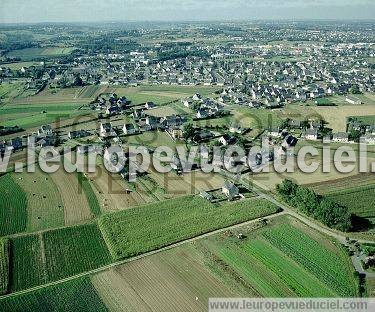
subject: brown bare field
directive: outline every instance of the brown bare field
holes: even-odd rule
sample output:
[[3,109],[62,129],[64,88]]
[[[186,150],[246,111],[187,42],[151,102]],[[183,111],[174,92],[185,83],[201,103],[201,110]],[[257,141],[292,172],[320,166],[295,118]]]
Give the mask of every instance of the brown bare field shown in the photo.
[[112,174],[102,167],[97,167],[97,172],[94,174],[90,173],[86,174],[91,181],[94,187],[93,189],[97,196],[100,204],[102,208],[103,212],[107,212],[121,210],[140,205],[148,202],[148,198],[145,198],[146,195],[141,194],[135,191],[131,191],[129,194],[126,190],[130,188],[120,175],[116,174]]
[[306,106],[290,105],[283,110],[283,116],[293,118],[303,118],[310,116],[321,116],[324,120],[328,122],[328,126],[333,129],[334,132],[339,132],[346,131],[346,119],[351,116],[375,115],[375,105],[354,105],[318,107],[319,106]]
[[62,167],[57,172],[50,175],[53,181],[57,187],[61,196],[62,200],[64,204],[64,209],[65,225],[69,226],[70,225],[76,224],[84,221],[89,220],[93,217],[91,213],[88,201],[85,194],[79,185],[77,176],[76,172],[68,174]]
[[205,266],[203,257],[195,249],[193,245],[186,245],[132,262],[98,274],[92,278],[92,282],[99,295],[110,311],[204,311],[208,304],[208,297],[232,297],[236,295],[227,286],[217,279],[209,269]]
[[[294,180],[299,184],[305,185],[306,184],[329,183],[330,181],[334,181],[338,179],[350,179],[354,176],[357,176],[361,174],[359,170],[359,163],[358,158],[354,166],[354,170],[348,173],[342,173],[337,170],[331,161],[331,169],[329,173],[322,173],[322,157],[318,156],[310,159],[305,163],[308,165],[312,162],[310,161],[315,161],[319,163],[319,167],[315,172],[311,173],[306,173],[302,171],[295,164],[295,171],[290,173],[279,173],[275,171],[273,165],[270,166],[270,173],[261,173],[252,175],[250,179],[252,181],[257,185],[267,190],[274,190],[277,184],[281,183],[285,179],[290,179]],[[367,164],[371,167],[371,163],[375,161],[374,158],[369,156],[367,160]]]
[[189,173],[185,173],[181,175],[177,175],[176,173],[172,172],[165,174],[159,173],[152,167],[149,171],[151,176],[154,181],[158,183],[161,188],[165,190],[165,198],[170,198],[178,196],[192,194],[196,194],[202,191],[208,191],[217,189],[222,187],[225,181],[225,179],[220,175],[216,173],[205,173],[199,170],[193,171]]

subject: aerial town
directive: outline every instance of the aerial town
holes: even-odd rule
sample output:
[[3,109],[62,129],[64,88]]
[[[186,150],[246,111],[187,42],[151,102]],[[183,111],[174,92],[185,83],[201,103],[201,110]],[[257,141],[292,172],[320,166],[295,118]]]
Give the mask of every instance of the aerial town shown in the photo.
[[[135,22],[131,23],[0,25],[0,311],[179,311],[178,307],[192,307],[180,311],[206,311],[210,298],[254,297],[277,298],[375,298],[375,22],[255,22]],[[64,166],[47,173],[41,163],[64,162]],[[125,162],[118,171],[119,158],[113,155],[114,149],[124,154]],[[87,169],[91,154],[95,155],[94,170]],[[145,158],[151,159],[153,164],[145,168]],[[198,154],[184,159],[195,148]]]

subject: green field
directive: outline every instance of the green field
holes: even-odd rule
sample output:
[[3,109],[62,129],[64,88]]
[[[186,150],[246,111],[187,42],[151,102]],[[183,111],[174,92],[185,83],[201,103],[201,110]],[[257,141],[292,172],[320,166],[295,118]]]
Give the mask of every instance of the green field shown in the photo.
[[138,146],[145,146],[153,148],[156,148],[160,146],[165,146],[169,147],[173,149],[176,145],[176,142],[172,140],[172,139],[167,133],[163,132],[158,132],[155,131],[151,132],[146,132],[136,135],[130,136],[126,138],[127,142],[129,145]]
[[24,83],[20,82],[15,82],[17,83],[4,83],[0,84],[0,98],[1,102],[5,102],[9,101],[14,98],[20,95],[24,90]]
[[34,173],[12,173],[11,176],[13,179],[21,189],[23,194],[25,194],[27,199],[27,226],[26,230],[29,232],[39,231],[45,229],[59,227],[64,225],[64,208],[62,199],[56,186],[49,175],[38,170]]
[[25,231],[27,222],[27,199],[26,195],[23,191],[15,182],[11,176],[8,174],[0,177],[1,192],[0,193],[0,236],[4,236]]
[[47,273],[49,281],[53,281],[94,269],[107,264],[111,262],[111,258],[100,232],[96,224],[85,224],[87,225],[73,227],[50,231],[43,233]]
[[87,198],[90,208],[91,211],[94,216],[98,216],[101,214],[101,210],[100,205],[96,196],[89,181],[82,173],[78,173],[78,180]]
[[375,184],[372,185],[349,188],[336,192],[332,192],[326,195],[331,199],[343,205],[348,207],[351,212],[359,216],[366,217],[375,217],[374,204]]
[[26,312],[67,311],[72,311],[89,312],[96,311],[100,312],[108,311],[104,304],[103,304],[96,291],[92,285],[89,278],[83,278],[38,290],[25,294],[14,297],[4,299],[0,299],[0,311]]
[[23,67],[24,67],[28,68],[26,67],[37,66],[41,64],[37,62],[18,62],[14,63],[10,63],[0,64],[0,67],[10,68],[12,70],[19,70]]
[[10,291],[13,292],[30,288],[50,282],[58,280],[103,266],[111,262],[111,258],[100,232],[96,224],[86,224],[80,226],[70,227],[48,231],[35,235],[32,234],[11,238],[10,243]]
[[225,205],[221,206],[216,206],[212,204],[200,197],[186,196],[172,200],[150,204],[144,206],[106,215],[100,218],[99,224],[112,255],[116,259],[131,257],[149,251],[220,228],[243,222],[265,216],[273,213],[277,211],[277,207],[270,203],[260,199],[247,200],[240,208],[235,205],[229,206]]
[[350,261],[345,260],[346,254],[341,247],[329,250],[321,242],[313,240],[305,233],[289,225],[283,225],[264,233],[263,237],[279,250],[296,262],[307,271],[323,282],[338,295],[348,297],[357,295],[356,284],[352,273],[353,271]]
[[299,223],[291,223],[286,217],[271,221],[271,226],[262,226],[256,229],[247,228],[237,229],[247,236],[244,240],[235,239],[233,235],[210,237],[199,242],[197,248],[205,253],[206,263],[216,275],[220,277],[224,283],[242,289],[251,296],[272,297],[346,297],[357,296],[358,283],[353,275],[353,269],[349,258],[343,250],[333,242]]
[[349,117],[354,119],[365,124],[371,125],[375,125],[375,115],[369,115],[365,116],[357,116]]
[[22,60],[27,61],[39,58],[46,58],[57,57],[67,55],[71,53],[74,49],[75,48],[67,47],[48,47],[44,48],[28,48],[19,50],[15,50],[8,53],[7,55],[8,57],[19,58]]
[[8,288],[9,280],[9,249],[8,240],[4,239],[0,239],[0,295],[1,295],[7,292]]
[[44,257],[42,249],[42,243],[40,235],[28,235],[11,239],[10,246],[10,261],[11,275],[10,290],[13,292],[26,289],[46,283],[46,278],[44,264]]

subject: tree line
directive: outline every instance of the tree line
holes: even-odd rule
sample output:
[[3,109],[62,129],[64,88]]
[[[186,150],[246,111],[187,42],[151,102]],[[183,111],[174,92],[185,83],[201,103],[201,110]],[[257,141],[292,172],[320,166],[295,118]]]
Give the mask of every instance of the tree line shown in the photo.
[[284,201],[293,206],[298,208],[302,212],[321,222],[331,228],[345,232],[349,231],[353,228],[352,223],[352,216],[347,207],[341,205],[331,200],[324,196],[317,194],[313,191],[305,187],[300,186],[290,180],[284,180],[283,182],[277,185],[277,191]]

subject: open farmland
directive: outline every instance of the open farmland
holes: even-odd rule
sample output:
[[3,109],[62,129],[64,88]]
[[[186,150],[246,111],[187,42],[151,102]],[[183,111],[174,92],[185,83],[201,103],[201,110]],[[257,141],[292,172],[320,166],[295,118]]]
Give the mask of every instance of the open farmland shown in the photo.
[[25,231],[27,223],[27,196],[24,192],[14,180],[11,175],[8,174],[0,177],[1,192],[0,193],[0,236],[3,236],[16,233]]
[[186,196],[163,202],[160,202],[126,210],[102,216],[99,220],[99,224],[111,253],[115,259],[127,258],[136,255],[155,249],[220,228],[243,222],[265,216],[277,212],[277,207],[264,200],[258,199],[248,200],[246,205],[240,209],[235,208],[237,207],[216,206],[212,204],[200,197]]
[[[85,175],[81,173],[77,173],[78,175],[78,180],[79,186],[83,188],[82,189],[87,199],[87,200],[92,216],[96,216],[100,215],[101,211],[100,205],[96,196],[89,181]],[[81,191],[80,189],[79,192]]]
[[366,186],[371,185],[375,183],[375,176],[371,173],[363,173],[361,174],[355,175],[348,177],[331,180],[325,182],[317,183],[306,184],[305,186],[311,188],[316,192],[320,194],[327,194],[333,192],[344,190],[351,187],[355,187]]
[[90,202],[89,202],[85,192],[80,188],[79,181],[76,173],[67,173],[62,167],[58,171],[50,175],[51,179],[56,186],[61,197],[63,204],[63,220],[65,225],[71,225],[85,221],[90,220],[92,216],[90,208]]
[[[328,198],[348,208],[350,212],[359,217],[367,219],[372,225],[367,224],[367,228],[374,230],[375,226],[375,209],[374,200],[375,188],[375,184],[359,187],[352,187],[342,190],[335,192],[334,191],[326,194]],[[362,225],[358,224],[359,228]]]
[[53,286],[41,289],[14,297],[4,299],[0,299],[0,311],[26,312],[65,311],[73,311],[90,312],[94,311],[103,312],[108,311],[100,299],[91,283],[89,278],[78,279]]
[[202,254],[190,243],[176,248],[107,270],[92,277],[92,282],[102,300],[111,312],[117,312],[124,311],[124,306],[131,311],[144,311],[148,310],[157,311],[179,311],[181,306],[189,307],[189,311],[204,311],[207,307],[208,297],[234,297],[239,294],[226,285],[212,274],[209,268],[205,266],[205,260]]
[[12,238],[10,242],[10,270],[11,274],[10,285],[10,290],[13,292],[29,288],[43,284],[47,281],[45,269],[45,260],[42,246],[43,243],[40,235],[28,235]]
[[[118,174],[114,174],[110,173],[102,167],[97,167],[97,174],[86,173],[93,191],[99,203],[101,212],[108,212],[126,209],[146,203],[150,194],[146,194],[145,192],[137,192],[137,190],[132,191],[129,193],[126,189],[131,189],[130,185]],[[85,183],[82,184],[83,188]]]
[[156,148],[160,146],[166,146],[171,148],[174,149],[176,145],[176,143],[167,133],[163,132],[144,132],[144,133],[137,135],[127,137],[127,142],[129,145],[138,146],[144,146],[154,148]]
[[13,51],[7,54],[9,57],[18,58],[25,61],[31,60],[39,58],[43,58],[56,57],[70,54],[74,49],[75,48],[67,47],[48,47],[44,48],[29,48],[18,50]]
[[61,197],[58,189],[50,175],[44,173],[38,168],[35,173],[31,174],[26,172],[24,173],[13,173],[12,176],[13,179],[26,195],[27,199],[27,230],[31,232],[64,225],[64,203]]
[[[330,172],[323,172],[323,155],[322,157],[321,142],[316,147],[319,155],[312,157],[307,157],[305,165],[302,162],[301,167],[298,166],[296,158],[291,160],[287,167],[293,168],[292,160],[294,163],[294,172],[282,172],[280,173],[276,171],[273,165],[270,165],[270,172],[263,172],[250,175],[249,177],[254,183],[267,190],[274,190],[277,184],[281,183],[285,179],[291,179],[295,181],[299,184],[305,185],[305,184],[309,185],[313,184],[316,185],[320,183],[328,184],[332,181],[336,181],[346,179],[359,179],[362,174],[360,171],[360,162],[367,163],[369,167],[375,159],[372,152],[368,153],[367,157],[360,156],[363,158],[353,163],[354,167],[352,171],[347,173],[343,173],[336,169],[336,165],[333,160],[333,157],[336,150],[336,146],[331,147],[331,156],[324,159],[327,162],[331,164],[330,168]],[[306,169],[305,166],[311,165],[314,161],[318,164],[317,170],[311,173],[302,172]],[[367,183],[371,178],[364,175],[363,182],[358,183]],[[297,145],[296,150],[301,146]]]
[[43,233],[47,273],[49,281],[53,281],[94,269],[109,263],[111,259],[104,241],[96,224],[85,224],[87,225],[78,226],[56,230],[48,231]]
[[245,289],[254,296],[277,297],[333,297],[338,296],[345,297],[357,295],[357,283],[353,275],[350,259],[337,243],[329,241],[321,235],[296,221],[282,217],[271,221],[269,226],[261,226],[257,229],[237,229],[248,237],[240,241],[232,235],[219,235],[202,240],[198,246],[207,256],[210,265],[223,279],[232,284],[236,284],[236,278],[240,278]]
[[328,106],[324,107],[320,106],[299,106],[295,104],[289,106],[282,112],[282,117],[288,118],[303,119],[307,116],[319,116],[328,123],[328,127],[332,128],[334,132],[346,132],[346,123],[348,117],[368,115],[375,115],[375,105],[356,105],[334,106]]
[[1,295],[7,292],[9,281],[9,245],[9,241],[6,239],[0,239],[0,295]]

